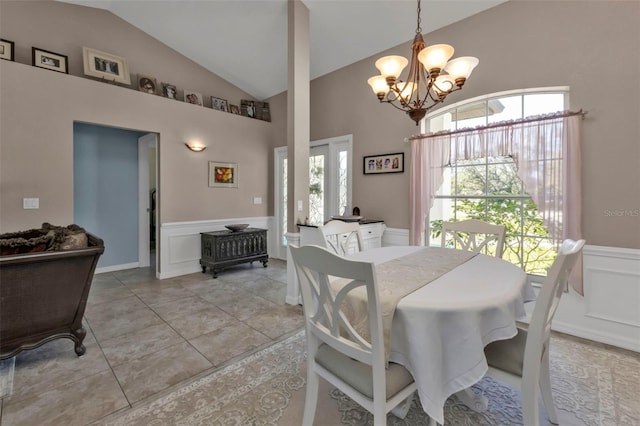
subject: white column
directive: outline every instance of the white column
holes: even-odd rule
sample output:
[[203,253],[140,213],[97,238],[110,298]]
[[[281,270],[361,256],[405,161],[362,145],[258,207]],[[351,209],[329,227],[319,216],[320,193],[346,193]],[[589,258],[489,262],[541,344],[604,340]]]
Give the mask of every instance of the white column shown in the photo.
[[[309,154],[310,132],[310,82],[309,37],[309,9],[299,0],[288,0],[288,80],[287,105],[288,186],[287,225],[288,232],[286,236],[289,244],[299,245],[299,236],[296,223],[304,223],[304,218],[308,217],[309,203]],[[287,254],[287,295],[286,302],[292,304],[299,304],[297,281],[289,254]]]

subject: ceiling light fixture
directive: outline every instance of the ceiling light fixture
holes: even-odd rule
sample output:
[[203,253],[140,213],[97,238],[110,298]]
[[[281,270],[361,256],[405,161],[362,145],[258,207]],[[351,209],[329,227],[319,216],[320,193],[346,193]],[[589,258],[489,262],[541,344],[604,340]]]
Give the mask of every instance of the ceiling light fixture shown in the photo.
[[418,0],[416,33],[412,46],[412,56],[406,81],[398,78],[409,62],[402,56],[388,56],[378,59],[374,64],[381,74],[370,78],[368,82],[381,103],[386,102],[399,109],[406,112],[417,125],[430,109],[443,102],[448,94],[461,89],[475,67],[480,61],[474,57],[461,57],[449,60],[453,56],[454,48],[446,44],[439,44],[426,47],[423,39],[420,19],[421,7],[421,2]]

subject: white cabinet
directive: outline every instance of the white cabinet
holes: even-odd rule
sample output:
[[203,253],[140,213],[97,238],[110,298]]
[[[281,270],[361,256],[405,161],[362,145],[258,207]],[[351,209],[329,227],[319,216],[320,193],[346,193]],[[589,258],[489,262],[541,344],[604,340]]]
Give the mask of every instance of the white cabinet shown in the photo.
[[[372,222],[368,221],[360,224],[360,227],[363,240],[364,250],[368,249],[380,247],[382,246],[382,237],[385,227],[384,222]],[[300,233],[300,245],[307,245],[311,244],[324,246],[324,240],[321,232],[318,227],[312,226],[299,225]]]
[[363,240],[364,249],[378,248],[382,246],[382,238],[385,227],[384,222],[377,222],[375,223],[369,223],[361,224],[360,227]]

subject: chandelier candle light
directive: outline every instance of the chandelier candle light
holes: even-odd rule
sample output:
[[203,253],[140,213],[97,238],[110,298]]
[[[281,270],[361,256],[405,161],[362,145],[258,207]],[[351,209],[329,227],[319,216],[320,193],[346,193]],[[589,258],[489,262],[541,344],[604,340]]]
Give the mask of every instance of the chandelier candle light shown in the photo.
[[368,79],[369,84],[380,101],[388,103],[400,110],[405,111],[417,125],[430,109],[443,102],[448,94],[461,89],[473,70],[480,61],[474,57],[461,57],[449,60],[453,56],[454,48],[446,44],[438,44],[426,47],[422,35],[420,15],[421,11],[420,0],[418,0],[416,33],[412,46],[412,53],[408,75],[405,81],[399,79],[400,75],[409,62],[402,56],[388,56],[378,59],[374,64],[381,74]]

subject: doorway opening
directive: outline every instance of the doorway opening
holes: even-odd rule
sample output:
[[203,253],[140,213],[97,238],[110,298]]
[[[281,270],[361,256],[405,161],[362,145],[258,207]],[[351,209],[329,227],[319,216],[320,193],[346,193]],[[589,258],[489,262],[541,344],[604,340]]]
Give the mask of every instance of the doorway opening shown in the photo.
[[158,212],[152,208],[151,192],[157,189],[157,134],[85,123],[74,123],[73,166],[74,204],[73,211],[74,222],[103,239],[105,243],[105,252],[101,257],[95,273],[108,272],[139,267],[153,267],[157,274],[155,250],[157,232],[155,228]]

